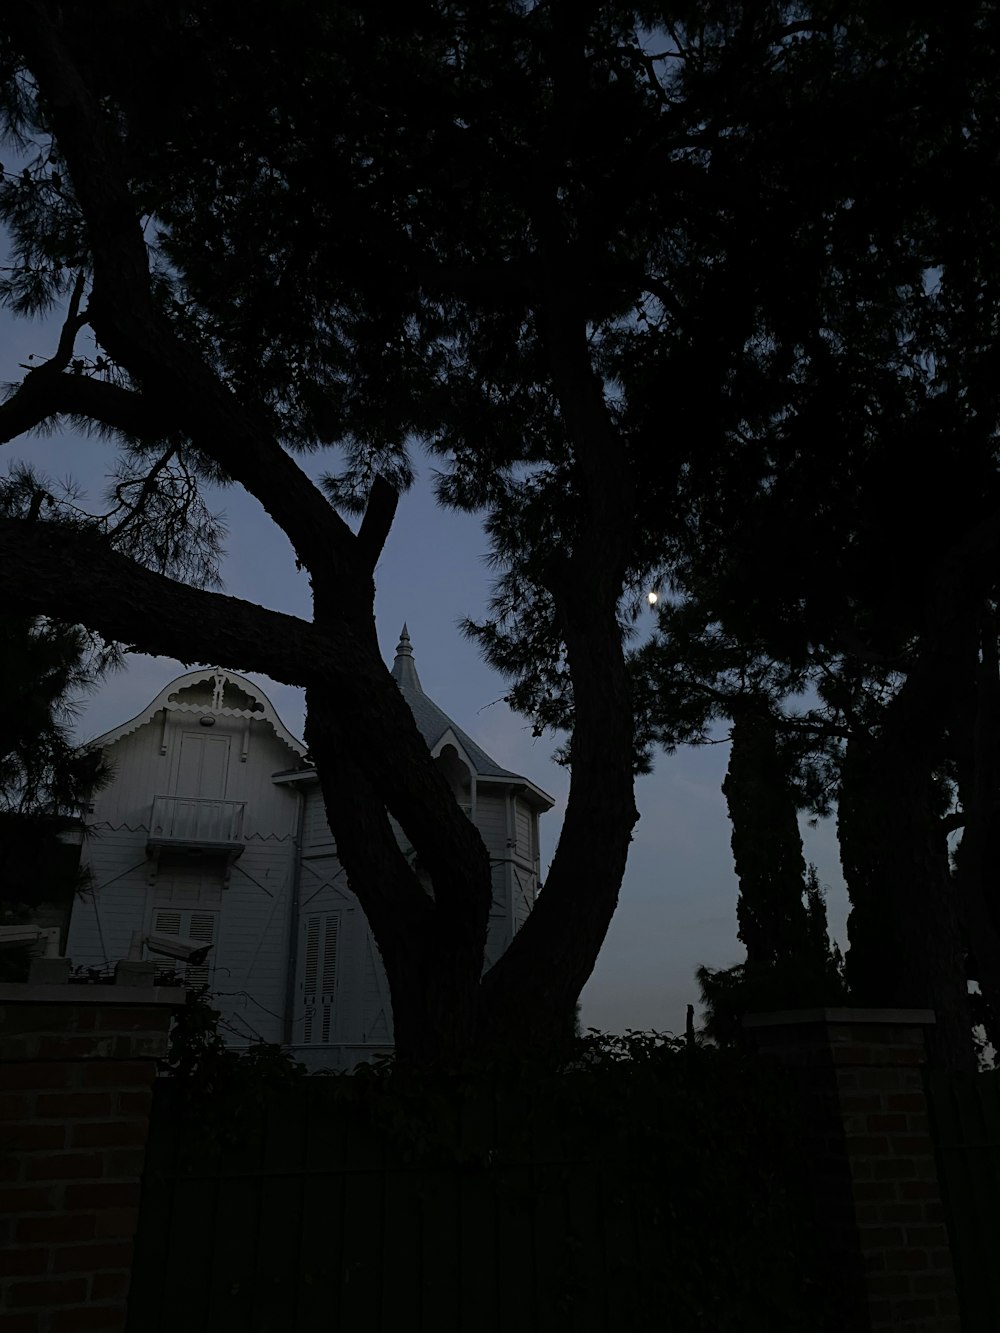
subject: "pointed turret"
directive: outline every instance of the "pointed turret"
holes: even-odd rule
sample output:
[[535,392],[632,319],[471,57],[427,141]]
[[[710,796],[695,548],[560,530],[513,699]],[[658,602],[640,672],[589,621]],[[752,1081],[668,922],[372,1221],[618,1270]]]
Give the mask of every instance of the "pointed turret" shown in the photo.
[[391,673],[413,714],[418,727],[429,748],[434,752],[444,736],[449,735],[457,741],[477,778],[523,784],[539,797],[541,806],[548,809],[553,803],[552,799],[524,779],[499,765],[425,694],[418,677],[408,628],[404,622]]
[[422,687],[416,670],[412,646],[406,623],[404,621],[398,645],[391,674],[404,692],[411,691],[423,694]]

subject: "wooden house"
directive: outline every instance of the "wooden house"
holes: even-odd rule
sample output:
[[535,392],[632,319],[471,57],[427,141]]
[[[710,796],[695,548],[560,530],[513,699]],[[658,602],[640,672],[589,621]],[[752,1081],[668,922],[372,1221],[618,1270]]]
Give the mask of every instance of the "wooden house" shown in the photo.
[[[74,905],[66,948],[74,964],[104,968],[125,957],[153,959],[183,971],[191,983],[208,983],[231,1042],[242,1045],[258,1039],[282,1043],[309,1067],[344,1069],[392,1047],[392,1018],[387,985],[376,945],[337,856],[317,777],[302,743],[288,731],[259,687],[233,672],[204,667],[169,683],[143,712],[93,742],[107,751],[115,770],[113,781],[95,796],[83,849],[92,887]],[[404,625],[392,674],[463,808],[480,830],[493,861],[494,893],[487,947],[487,967],[498,958],[532,908],[539,880],[538,817],[554,804],[534,783],[499,766],[423,692]]]

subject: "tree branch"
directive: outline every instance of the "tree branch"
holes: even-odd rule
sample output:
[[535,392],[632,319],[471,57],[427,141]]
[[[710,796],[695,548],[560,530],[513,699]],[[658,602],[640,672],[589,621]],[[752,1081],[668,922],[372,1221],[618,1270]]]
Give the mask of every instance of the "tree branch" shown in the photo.
[[254,496],[287,535],[300,560],[328,595],[324,603],[333,609],[345,602],[345,579],[359,597],[368,592],[353,585],[359,572],[354,535],[323,495],[258,418],[249,412],[203,360],[177,337],[153,304],[146,242],[139,221],[139,208],[128,187],[122,146],[111,121],[85,77],[58,6],[43,1],[6,14],[5,23],[18,42],[47,105],[51,125],[72,177],[75,193],[87,226],[95,268],[89,321],[112,356],[142,385],[153,408],[180,423],[193,443]]
[[188,662],[221,661],[265,674],[286,684],[301,686],[349,669],[345,658],[308,622],[236,598],[193,588],[144,568],[112,550],[96,532],[59,523],[0,518],[0,599],[11,612],[33,615],[43,614],[72,623],[82,623],[111,641],[123,642],[149,654],[175,657]]
[[399,497],[398,490],[380,475],[376,475],[370,492],[367,507],[357,536],[358,550],[367,570],[373,571],[380,556],[394,519]]
[[61,370],[69,365],[75,346],[76,335],[87,322],[88,316],[86,311],[81,312],[80,307],[85,286],[85,274],[82,270],[77,276],[70,296],[67,315],[62,328],[54,361]]
[[[106,517],[111,518],[122,509],[127,510],[126,517],[116,524],[113,529],[113,535],[117,539],[144,514],[157,482],[158,478],[169,465],[177,453],[176,447],[171,446],[158,457],[139,484],[139,497],[133,502],[126,498],[126,493],[130,486],[138,483],[124,480],[115,487],[116,508]],[[193,492],[194,484],[193,478],[190,484]]]
[[50,362],[32,371],[6,402],[0,405],[0,443],[6,443],[54,418],[66,415],[83,418],[119,432],[129,440],[160,441],[181,428],[162,410],[154,408],[142,393],[84,375],[60,373],[33,379],[54,364]]
[[36,427],[49,417],[55,414],[49,406],[53,386],[63,379],[70,379],[63,374],[72,360],[77,334],[88,321],[88,313],[79,311],[85,284],[85,275],[81,272],[76,279],[70,298],[67,314],[62,326],[55,354],[48,360],[30,370],[20,385],[0,408],[0,444]]

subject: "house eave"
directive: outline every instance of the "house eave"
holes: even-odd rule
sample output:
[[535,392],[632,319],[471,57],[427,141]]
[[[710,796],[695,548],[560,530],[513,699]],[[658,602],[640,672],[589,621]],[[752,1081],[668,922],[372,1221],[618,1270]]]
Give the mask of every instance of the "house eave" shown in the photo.
[[553,808],[556,803],[554,798],[528,779],[514,776],[477,775],[477,786],[490,785],[497,785],[514,790],[539,807],[543,812]]
[[300,769],[280,770],[271,775],[271,782],[276,785],[289,785],[302,784],[319,781],[315,767],[309,767]]
[[[511,775],[507,776],[475,774],[477,786],[491,785],[507,788],[518,792],[544,812],[554,807],[555,799],[535,784],[524,778]],[[313,767],[300,769],[278,771],[272,774],[271,781],[277,785],[292,785],[318,782],[317,770]]]
[[[189,714],[193,716],[210,714],[227,717],[240,717],[252,721],[261,721],[270,724],[279,740],[297,755],[304,757],[306,753],[305,745],[286,728],[264,692],[258,685],[237,673],[219,668],[202,668],[187,673],[170,682],[143,711],[127,721],[86,743],[84,748],[96,750],[106,748],[149,723],[163,710]],[[191,685],[199,683],[216,675],[224,676],[260,704],[259,711],[238,710],[226,707],[215,709],[202,705],[177,704],[170,701],[171,695]]]

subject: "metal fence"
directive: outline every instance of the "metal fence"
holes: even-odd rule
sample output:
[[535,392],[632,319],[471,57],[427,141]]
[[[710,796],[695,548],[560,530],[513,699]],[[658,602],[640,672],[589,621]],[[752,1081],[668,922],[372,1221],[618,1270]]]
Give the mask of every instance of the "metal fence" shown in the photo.
[[203,847],[238,847],[242,845],[245,802],[210,798],[180,797],[157,795],[153,801],[150,828],[150,842],[168,846],[172,844]]
[[129,1333],[286,1333],[329,1330],[401,1333],[570,1329],[603,1333],[623,1326],[646,1254],[634,1215],[607,1172],[595,1164],[575,1162],[538,1143],[534,1159],[485,1172],[473,1162],[435,1170],[387,1153],[386,1140],[358,1115],[326,1109],[301,1089],[270,1104],[260,1124],[236,1146],[199,1149],[195,1130],[177,1114],[175,1088],[162,1084],[157,1088],[129,1303]]
[[927,1082],[934,1136],[937,1145],[954,1264],[962,1310],[964,1333],[996,1333],[1000,1326],[1000,1071],[976,1075],[959,1075],[931,1070]]
[[[330,1104],[321,1079],[311,1079],[248,1115],[234,1143],[221,1143],[182,1114],[178,1088],[166,1079],[156,1087],[129,1301],[128,1333],[459,1333],[599,1333],[666,1325],[678,1329],[794,1327],[767,1313],[772,1298],[788,1303],[790,1227],[765,1198],[759,1209],[737,1179],[708,1180],[692,1153],[668,1138],[668,1170],[677,1157],[676,1179],[650,1215],[635,1162],[624,1172],[613,1125],[605,1142],[582,1139],[564,1119],[531,1120],[531,1096],[473,1095],[461,1107],[454,1159],[436,1164],[415,1142],[412,1151],[356,1107]],[[759,1324],[715,1315],[727,1305],[760,1313]]]

